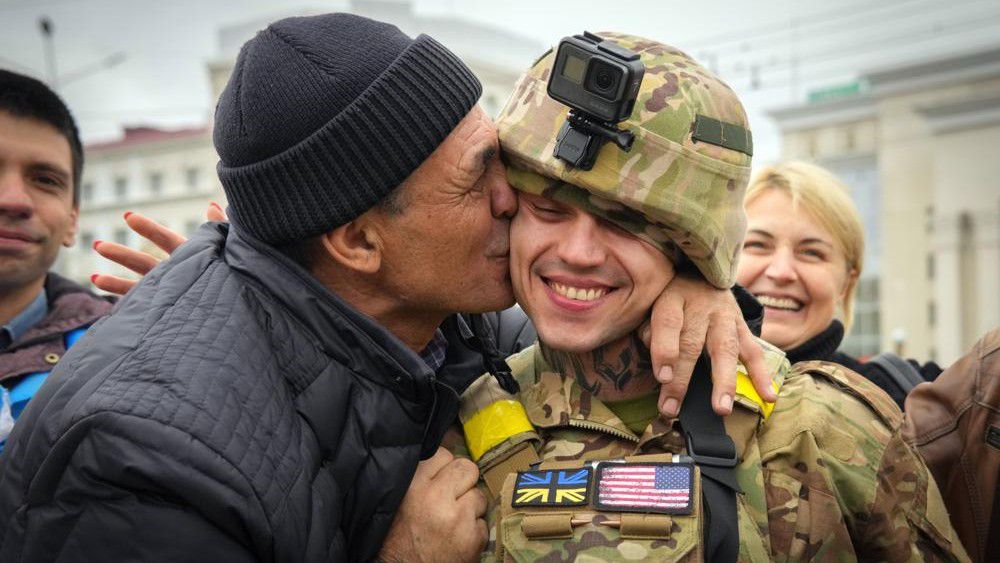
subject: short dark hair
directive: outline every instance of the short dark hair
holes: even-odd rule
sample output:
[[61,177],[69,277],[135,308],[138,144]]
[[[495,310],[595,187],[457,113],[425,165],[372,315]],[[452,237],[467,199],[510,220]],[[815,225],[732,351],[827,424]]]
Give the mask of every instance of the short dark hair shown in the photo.
[[[321,239],[322,235],[295,240],[275,247],[277,250],[310,272],[323,257],[325,252]],[[404,213],[410,202],[410,197],[405,191],[405,182],[396,187],[385,196],[376,205],[377,209],[390,216],[397,216]]]
[[387,215],[392,216],[397,216],[403,213],[409,204],[410,200],[409,196],[405,192],[405,182],[396,187],[385,196],[378,204],[379,209]]
[[79,183],[81,178],[84,159],[83,149],[77,126],[67,106],[56,93],[41,81],[24,75],[0,69],[0,111],[5,111],[16,117],[37,120],[52,126],[67,139],[71,151],[72,165],[73,201],[74,205],[79,205]]

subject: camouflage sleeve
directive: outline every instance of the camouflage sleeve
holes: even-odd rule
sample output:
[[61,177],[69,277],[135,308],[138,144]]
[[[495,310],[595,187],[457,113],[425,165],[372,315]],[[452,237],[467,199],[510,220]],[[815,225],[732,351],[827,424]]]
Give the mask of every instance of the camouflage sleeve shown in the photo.
[[969,561],[951,524],[938,489],[925,463],[902,437],[902,414],[892,399],[870,381],[842,366],[825,362],[804,362],[795,365],[783,385],[777,402],[758,439],[764,467],[772,554],[786,556],[808,553],[820,559],[826,554],[852,553],[862,561]]
[[855,530],[858,554],[862,560],[907,561],[965,561],[969,560],[951,524],[938,488],[922,459],[903,439],[898,428],[888,442],[877,468],[874,501],[867,517],[857,519],[858,529]]

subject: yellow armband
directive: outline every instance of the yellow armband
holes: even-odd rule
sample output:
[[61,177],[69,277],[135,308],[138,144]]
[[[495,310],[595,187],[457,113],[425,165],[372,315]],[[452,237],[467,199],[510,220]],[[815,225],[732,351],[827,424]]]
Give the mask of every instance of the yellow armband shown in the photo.
[[521,403],[515,400],[498,400],[486,406],[471,416],[463,425],[466,442],[473,460],[477,461],[487,452],[507,439],[518,434],[534,430]]
[[[767,402],[762,399],[755,388],[751,379],[746,370],[742,365],[738,365],[737,369],[736,390],[737,394],[751,401],[758,406],[763,417],[766,420],[772,412],[775,404]],[[778,384],[772,380],[771,384],[773,389],[777,393],[779,389]]]

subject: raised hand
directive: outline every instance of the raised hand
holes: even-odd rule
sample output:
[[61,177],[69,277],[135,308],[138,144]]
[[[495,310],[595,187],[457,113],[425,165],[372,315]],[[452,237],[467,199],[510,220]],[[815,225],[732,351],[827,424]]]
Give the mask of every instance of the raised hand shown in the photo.
[[[145,275],[160,262],[160,258],[152,254],[112,242],[97,240],[94,244],[93,249],[103,257],[132,271],[141,276]],[[139,213],[127,212],[124,217],[126,224],[135,232],[152,243],[168,255],[187,240],[186,237]],[[94,274],[91,278],[92,283],[101,290],[124,296],[138,281],[107,274]],[[205,215],[208,221],[227,221],[225,213],[217,203],[211,202]]]

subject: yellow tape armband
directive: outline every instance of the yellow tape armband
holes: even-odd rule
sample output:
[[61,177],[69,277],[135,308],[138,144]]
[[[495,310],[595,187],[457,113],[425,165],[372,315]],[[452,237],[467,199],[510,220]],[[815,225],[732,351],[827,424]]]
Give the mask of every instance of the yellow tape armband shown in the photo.
[[[752,381],[744,367],[741,365],[737,367],[736,393],[752,401],[760,407],[763,418],[766,420],[774,409],[774,403],[765,402],[760,396],[755,389]],[[772,381],[771,384],[773,389],[778,392],[778,385]]]
[[463,426],[466,442],[473,460],[477,461],[488,451],[512,436],[534,430],[521,403],[514,400],[501,400],[492,403],[474,414]]

